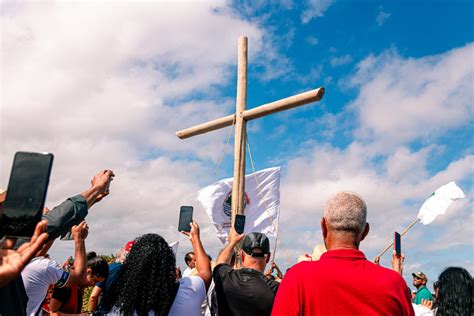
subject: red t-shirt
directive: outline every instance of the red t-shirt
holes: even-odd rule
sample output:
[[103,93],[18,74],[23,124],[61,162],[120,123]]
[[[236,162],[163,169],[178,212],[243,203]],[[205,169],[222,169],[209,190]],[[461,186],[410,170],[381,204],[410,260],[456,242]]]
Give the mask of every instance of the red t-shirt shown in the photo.
[[311,262],[302,262],[292,267],[286,274],[278,290],[273,307],[272,316],[289,315],[385,315],[414,315],[410,294],[405,282],[397,272],[374,264],[366,259],[364,254],[358,250],[345,249],[329,251],[322,255],[319,261]]

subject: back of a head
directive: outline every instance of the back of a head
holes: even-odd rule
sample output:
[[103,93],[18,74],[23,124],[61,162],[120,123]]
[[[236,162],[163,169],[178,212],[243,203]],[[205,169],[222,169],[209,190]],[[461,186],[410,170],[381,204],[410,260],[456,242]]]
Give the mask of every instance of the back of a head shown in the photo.
[[185,258],[184,259],[186,264],[189,265],[189,263],[193,260],[194,254],[194,252],[189,252],[185,254]]
[[125,314],[132,314],[135,312],[139,314],[146,314],[151,310],[159,312],[169,310],[173,302],[176,286],[176,260],[174,254],[166,241],[160,235],[154,234],[146,234],[136,239],[135,243],[128,256],[115,282],[111,285],[104,298],[106,308],[112,308],[114,305],[120,307],[120,311]]
[[105,279],[107,279],[109,272],[108,264],[106,260],[102,257],[98,257],[95,252],[92,252],[87,254],[87,268],[90,268],[92,274],[98,277],[102,277]]
[[339,192],[330,198],[326,204],[324,211],[324,216],[330,229],[335,232],[346,233],[357,236],[361,234],[365,227],[367,215],[367,207],[365,202],[358,194],[351,192]]
[[270,246],[268,237],[264,233],[252,232],[245,236],[242,242],[242,249],[247,255],[245,260],[243,261],[242,266],[247,268],[251,268],[262,271],[264,269],[270,253]]
[[438,281],[438,294],[437,299],[438,307],[436,315],[439,316],[456,315],[465,316],[463,315],[471,316],[474,311],[473,288],[473,279],[469,272],[463,268],[459,267],[449,267],[440,274]]

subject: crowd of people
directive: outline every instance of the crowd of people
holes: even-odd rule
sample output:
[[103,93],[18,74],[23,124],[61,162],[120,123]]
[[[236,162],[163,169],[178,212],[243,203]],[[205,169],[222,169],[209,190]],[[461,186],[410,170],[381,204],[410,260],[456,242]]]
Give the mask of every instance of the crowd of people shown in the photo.
[[[194,221],[190,222],[191,230],[183,233],[188,236],[193,250],[185,255],[186,270],[182,273],[178,267],[175,254],[166,240],[158,234],[148,233],[128,242],[111,262],[93,252],[87,253],[85,244],[88,234],[88,226],[85,219],[91,207],[108,195],[114,172],[105,169],[94,176],[88,189],[82,193],[70,198],[51,210],[46,209],[31,239],[26,241],[4,237],[0,251],[0,315],[54,315],[79,314],[85,310],[97,315],[220,315],[443,315],[473,315],[473,279],[467,270],[459,267],[450,267],[443,271],[434,285],[434,295],[426,286],[428,279],[423,272],[413,272],[413,285],[417,292],[412,293],[402,276],[405,257],[392,254],[392,268],[387,268],[368,260],[359,247],[369,233],[370,228],[367,222],[367,207],[362,197],[353,192],[341,192],[334,195],[327,201],[320,223],[325,252],[316,258],[311,256],[289,268],[284,275],[275,263],[271,261],[270,242],[266,235],[258,232],[239,234],[232,228],[227,243],[214,260],[207,254],[201,241],[199,225]],[[60,265],[46,255],[56,238],[70,233],[74,242],[74,255]],[[85,288],[92,288],[87,304],[83,307],[84,292]],[[0,198],[1,203],[4,199],[4,193]]]

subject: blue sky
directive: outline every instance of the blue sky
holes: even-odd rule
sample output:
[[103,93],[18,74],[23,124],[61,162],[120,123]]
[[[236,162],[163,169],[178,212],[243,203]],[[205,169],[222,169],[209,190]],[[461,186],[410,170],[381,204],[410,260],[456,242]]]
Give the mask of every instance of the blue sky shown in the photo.
[[[175,138],[174,131],[232,113],[235,105],[237,39],[240,34],[249,36],[248,108],[323,86],[327,91],[322,101],[248,123],[248,135],[257,170],[281,164],[281,247],[276,261],[286,268],[294,264],[298,255],[311,252],[315,245],[322,242],[319,221],[324,203],[331,194],[341,190],[355,190],[367,199],[372,230],[361,249],[372,259],[391,238],[394,230],[400,231],[414,219],[420,205],[437,187],[454,180],[464,189],[467,198],[454,204],[448,213],[429,226],[418,225],[402,240],[406,257],[405,279],[410,282],[410,273],[422,269],[433,281],[445,266],[460,265],[474,272],[473,249],[473,134],[474,32],[472,26],[474,7],[470,1],[344,1],[320,0],[285,1],[194,2],[98,2],[2,1],[1,120],[1,185],[5,188],[14,152],[20,150],[54,152],[55,160],[47,204],[53,206],[64,198],[85,189],[91,176],[99,169],[110,168],[117,172],[110,197],[92,209],[88,217],[91,233],[86,246],[99,252],[114,252],[127,241],[145,232],[158,232],[170,241],[180,240],[179,257],[191,247],[176,231],[179,205],[194,203],[196,218],[201,225],[206,249],[214,256],[221,246],[207,217],[194,198],[199,188],[232,174],[232,156],[227,154],[217,175],[212,173],[227,142],[228,129],[182,141]],[[57,242],[52,251],[53,257],[61,261],[73,251],[67,242]],[[381,264],[390,264],[386,255]]]

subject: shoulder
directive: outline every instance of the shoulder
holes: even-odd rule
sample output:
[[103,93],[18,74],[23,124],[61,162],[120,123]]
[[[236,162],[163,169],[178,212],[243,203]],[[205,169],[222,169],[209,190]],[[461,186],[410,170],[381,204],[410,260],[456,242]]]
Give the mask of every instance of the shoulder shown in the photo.
[[397,272],[393,270],[373,263],[373,262],[366,260],[366,265],[370,265],[373,270],[373,274],[374,273],[379,276],[383,276],[385,278],[389,280],[396,281],[404,281],[400,274]]
[[432,296],[432,295],[428,288],[426,287],[422,287],[424,288],[421,288],[418,292],[421,297],[426,298],[431,298]]
[[181,291],[181,293],[186,292],[190,292],[194,293],[198,295],[204,295],[205,297],[206,291],[205,284],[201,277],[197,276],[188,276],[190,277],[185,277],[180,280],[179,284],[178,295]]
[[230,273],[234,273],[236,271],[228,265],[226,264],[220,264],[216,266],[213,271],[213,276],[214,278],[219,277],[221,278]]

